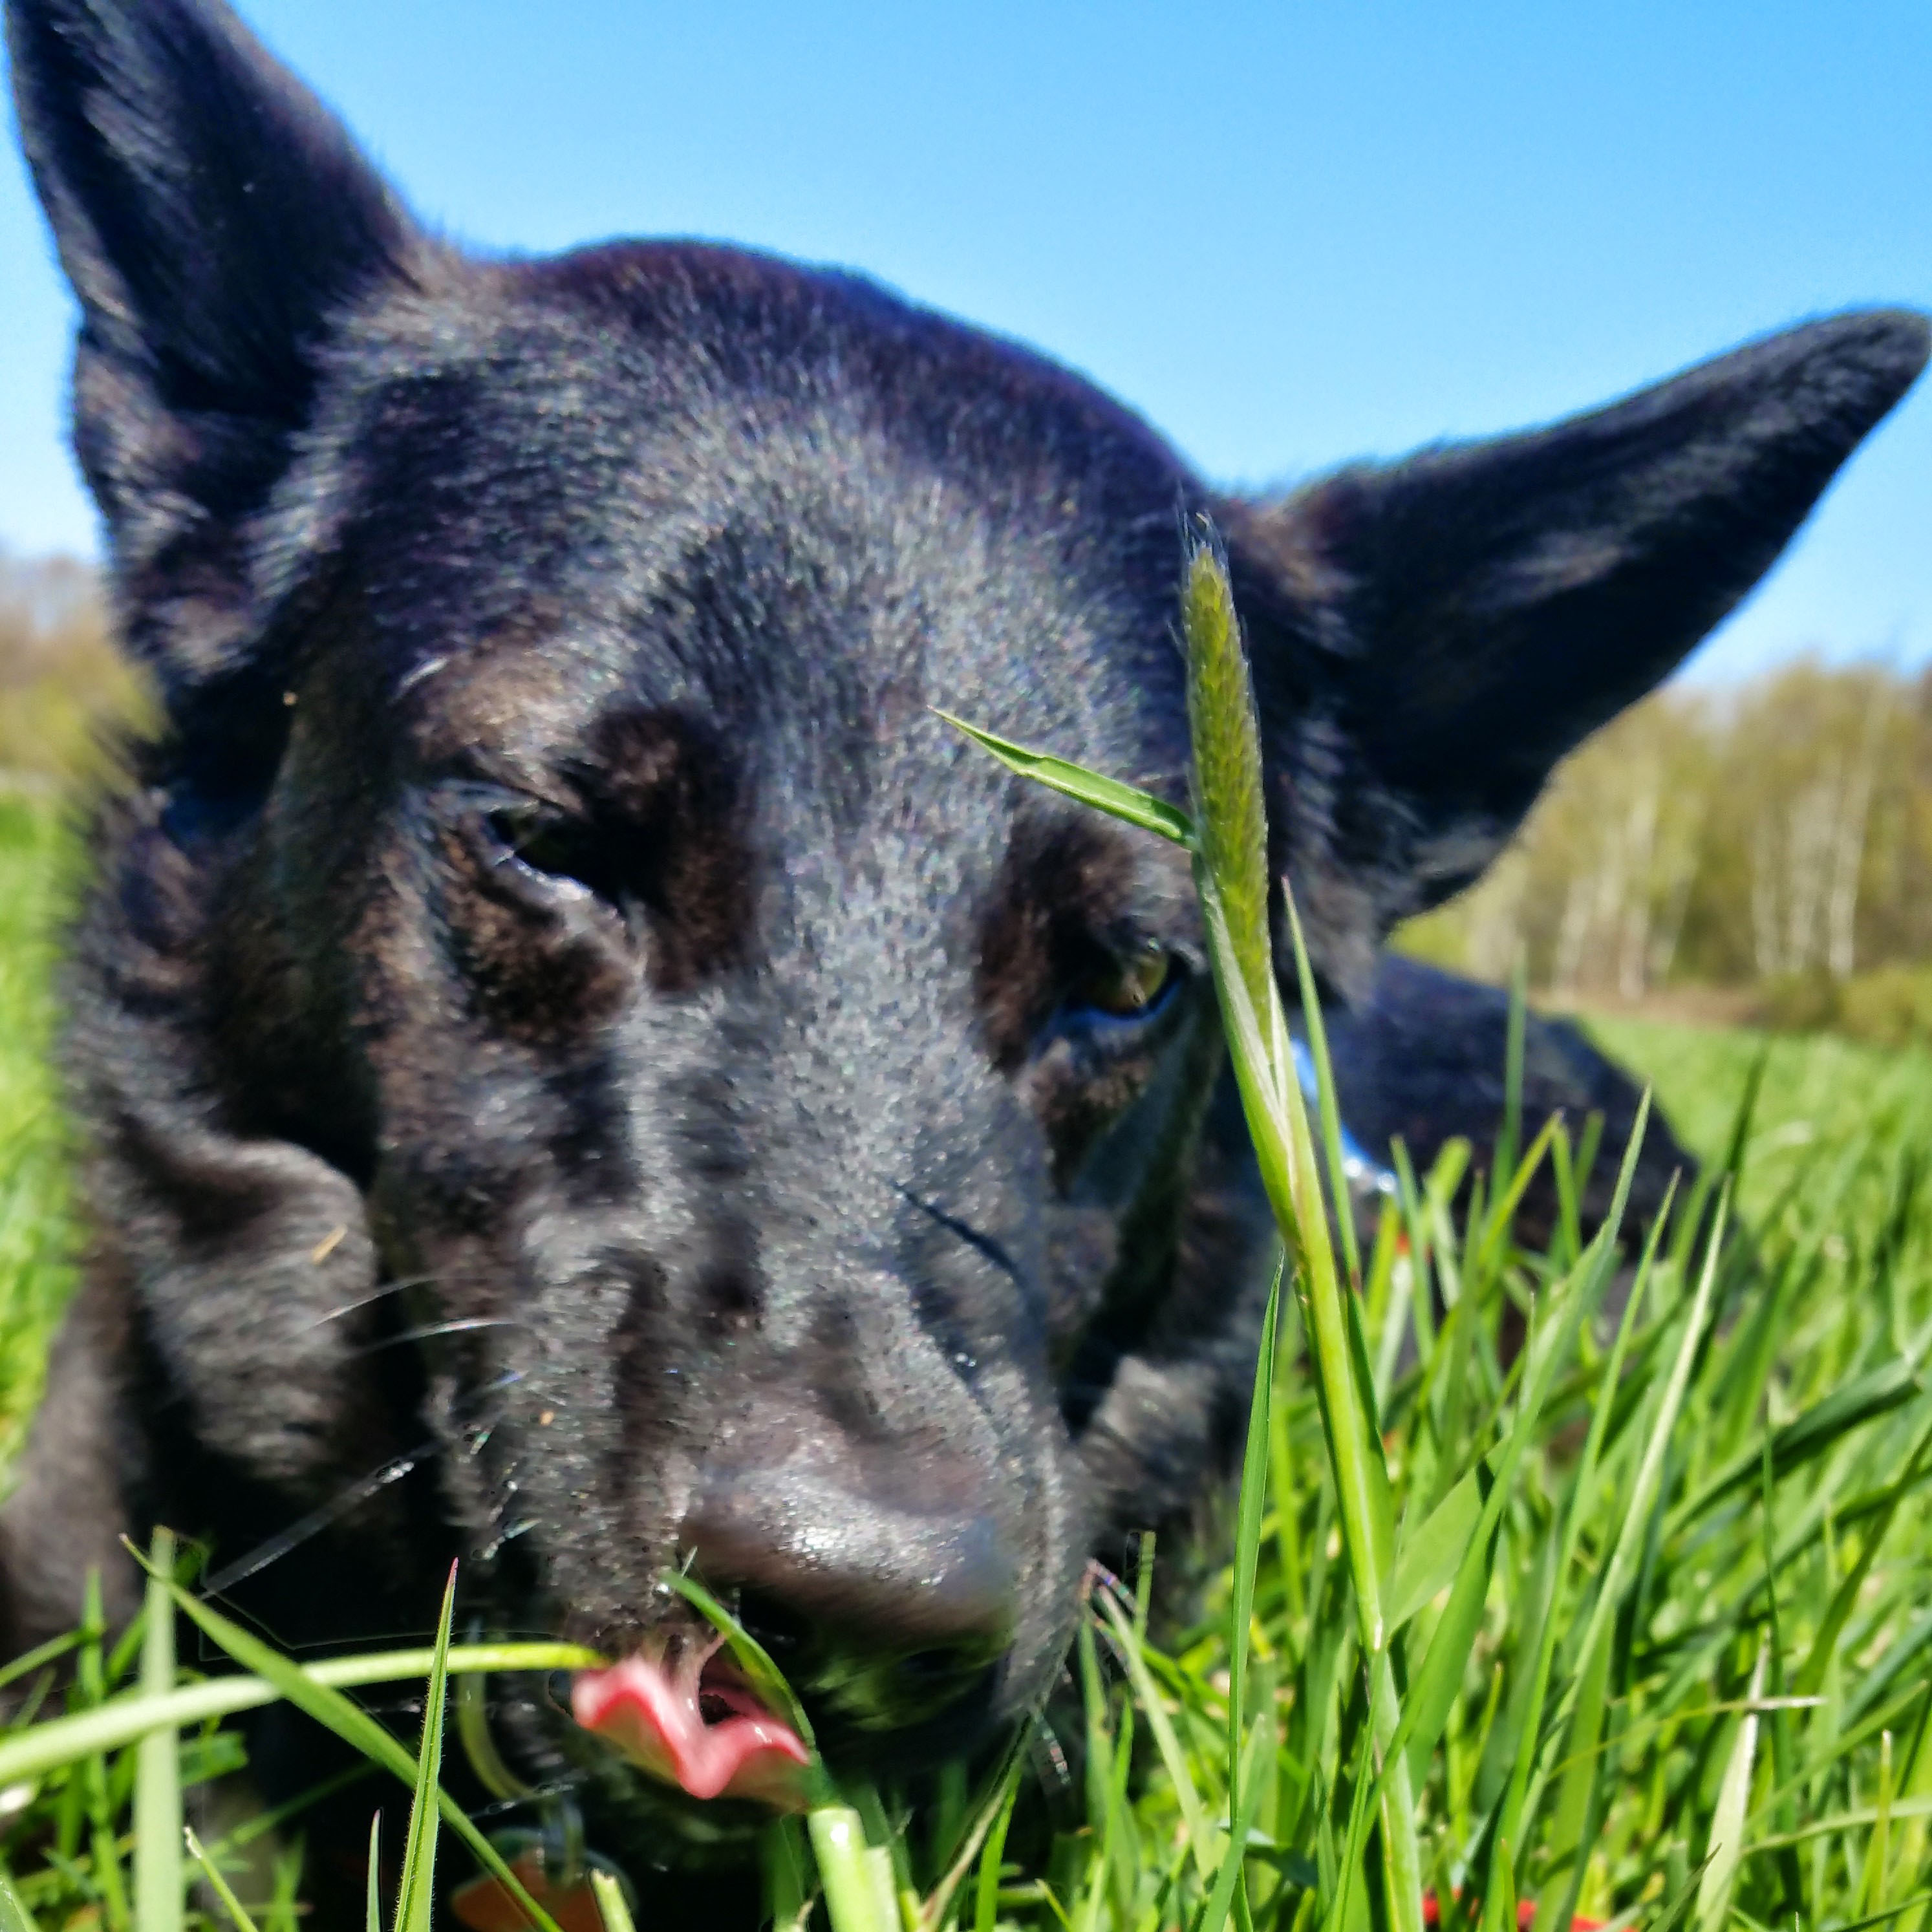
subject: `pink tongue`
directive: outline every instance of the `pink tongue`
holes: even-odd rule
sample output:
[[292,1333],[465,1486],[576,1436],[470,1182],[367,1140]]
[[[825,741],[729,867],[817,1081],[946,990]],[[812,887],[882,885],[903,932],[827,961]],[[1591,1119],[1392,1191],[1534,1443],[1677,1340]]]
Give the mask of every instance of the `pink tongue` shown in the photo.
[[[784,1810],[806,1808],[803,1771],[810,1754],[796,1732],[767,1711],[727,1669],[704,1670],[722,1639],[702,1643],[661,1640],[654,1652],[632,1657],[607,1669],[577,1672],[572,1690],[572,1713],[578,1724],[612,1744],[633,1763],[701,1800],[724,1796],[759,1800]],[[700,1707],[700,1697],[726,1705],[731,1714],[708,1724]]]

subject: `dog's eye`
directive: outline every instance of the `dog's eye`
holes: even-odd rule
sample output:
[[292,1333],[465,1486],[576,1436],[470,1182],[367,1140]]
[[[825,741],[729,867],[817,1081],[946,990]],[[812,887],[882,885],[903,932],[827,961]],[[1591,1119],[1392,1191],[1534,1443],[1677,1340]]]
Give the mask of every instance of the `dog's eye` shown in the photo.
[[616,887],[600,841],[590,826],[538,808],[518,806],[500,808],[488,814],[487,821],[491,835],[507,854],[532,871],[579,884],[600,897],[613,898]]
[[1126,955],[1114,956],[1085,978],[1076,989],[1072,1002],[1073,1008],[1121,1019],[1148,1017],[1162,1004],[1177,978],[1174,958],[1166,949],[1150,940]]

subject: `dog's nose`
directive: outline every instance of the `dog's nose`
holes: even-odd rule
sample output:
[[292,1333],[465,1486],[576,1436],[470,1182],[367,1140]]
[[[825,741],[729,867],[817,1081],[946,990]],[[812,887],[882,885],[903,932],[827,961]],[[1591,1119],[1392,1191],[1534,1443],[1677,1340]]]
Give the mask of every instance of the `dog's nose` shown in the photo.
[[983,1684],[1012,1640],[1016,1576],[994,1521],[969,1507],[927,1510],[884,1502],[837,1479],[782,1466],[770,1471],[738,1470],[708,1480],[685,1522],[686,1540],[707,1585],[735,1591],[745,1627],[770,1653],[815,1718],[832,1728],[877,1732],[904,1730],[940,1714]]

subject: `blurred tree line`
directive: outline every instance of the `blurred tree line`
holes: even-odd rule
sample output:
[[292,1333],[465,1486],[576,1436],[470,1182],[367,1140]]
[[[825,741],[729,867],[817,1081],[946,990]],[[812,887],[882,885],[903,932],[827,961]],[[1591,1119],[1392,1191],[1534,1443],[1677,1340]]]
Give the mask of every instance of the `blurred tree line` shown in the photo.
[[1932,966],[1932,671],[1909,677],[1872,664],[1835,668],[1803,659],[1726,691],[1669,688],[1653,694],[1586,743],[1564,764],[1510,848],[1478,887],[1406,930],[1410,949],[1484,978],[1504,979],[1522,954],[1533,985],[1560,998],[1635,1000],[1671,984],[1771,986],[1785,1003],[1832,1002],[1833,986]]
[[68,556],[19,560],[0,551],[0,788],[40,790],[101,769],[106,744],[116,726],[138,716],[145,705],[143,687],[113,648],[98,574],[91,566]]

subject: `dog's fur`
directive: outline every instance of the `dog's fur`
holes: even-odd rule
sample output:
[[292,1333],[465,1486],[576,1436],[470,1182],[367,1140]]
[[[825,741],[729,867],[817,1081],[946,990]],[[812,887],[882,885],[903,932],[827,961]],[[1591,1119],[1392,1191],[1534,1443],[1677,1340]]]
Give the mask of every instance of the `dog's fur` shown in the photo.
[[[1400,1142],[1419,1174],[1426,1174],[1452,1138],[1468,1141],[1475,1154],[1472,1172],[1496,1142],[1507,1118],[1509,998],[1503,992],[1392,952],[1383,955],[1365,989],[1325,1022],[1339,1110],[1358,1143],[1372,1159],[1384,1162]],[[1609,1215],[1623,1156],[1636,1125],[1642,1093],[1627,1073],[1595,1048],[1571,1022],[1532,1012],[1526,1015],[1520,1090],[1521,1114],[1532,1135],[1552,1115],[1562,1117],[1576,1137],[1597,1119],[1596,1150],[1576,1202],[1580,1228],[1587,1237]],[[1699,1168],[1654,1104],[1632,1172],[1622,1226],[1640,1236],[1665,1207],[1674,1178],[1687,1196]],[[1515,1215],[1515,1234],[1526,1246],[1546,1248],[1558,1229],[1560,1200],[1549,1162],[1534,1169]],[[1382,1196],[1373,1192],[1357,1198],[1364,1238],[1372,1238]]]
[[[1088,1554],[1188,1515],[1244,1413],[1267,1228],[1226,1084],[1189,880],[1172,852],[1012,780],[932,717],[931,705],[1179,797],[1186,748],[1173,621],[1186,520],[1210,514],[1226,539],[1263,712],[1276,868],[1294,880],[1328,992],[1359,991],[1389,926],[1474,878],[1565,752],[1668,670],[1756,580],[1927,355],[1922,319],[1877,311],[1811,322],[1555,428],[1340,473],[1282,501],[1216,496],[1136,418],[1065,370],[844,275],[697,244],[617,244],[546,261],[473,260],[421,232],[332,122],[215,0],[8,0],[22,136],[82,316],[74,380],[76,448],[106,524],[122,634],[162,692],[168,726],[103,823],[68,982],[71,1093],[87,1132],[94,1248],[3,1536],[8,1642],[70,1623],[88,1563],[128,1586],[113,1537],[163,1520],[210,1540],[242,1607],[290,1645],[422,1630],[451,1556],[464,1558],[464,1616],[623,1651],[664,1611],[659,1570],[690,1552],[786,1651],[835,1757],[912,1762],[1000,1724],[1038,1696],[1060,1660]],[[655,1857],[660,1798],[536,1698],[508,1710],[504,1744],[529,1776],[574,1778],[604,1847]],[[1173,960],[1169,988],[1142,1018],[1107,1013],[1118,961],[1151,943]]]

